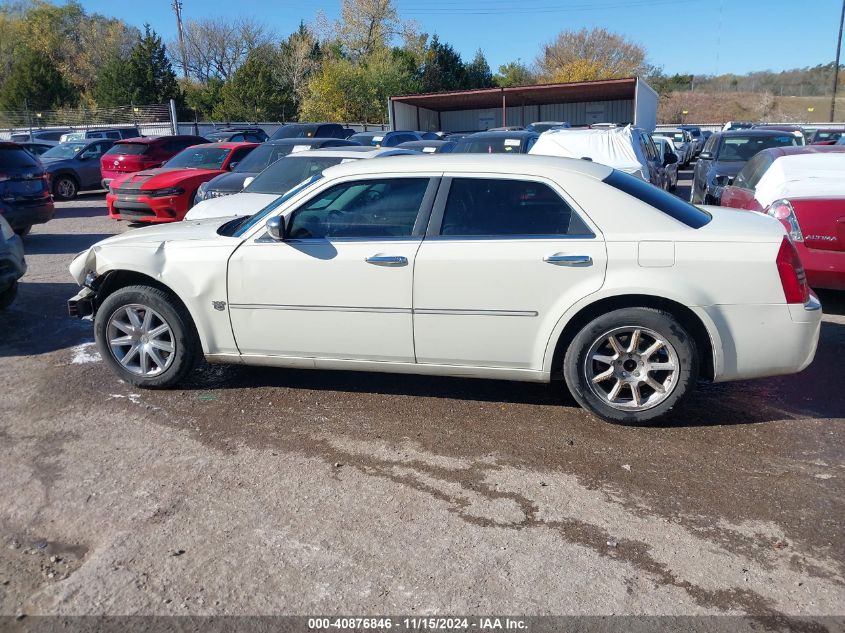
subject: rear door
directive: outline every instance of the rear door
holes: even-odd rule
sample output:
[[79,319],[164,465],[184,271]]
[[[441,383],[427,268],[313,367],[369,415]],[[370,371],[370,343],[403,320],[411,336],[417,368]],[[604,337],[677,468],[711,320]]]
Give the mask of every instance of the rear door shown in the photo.
[[414,275],[414,337],[417,362],[422,363],[541,370],[548,338],[560,317],[573,303],[602,287],[606,266],[606,247],[598,230],[583,219],[575,204],[557,184],[536,176],[486,175],[443,178],[427,234],[417,254]]

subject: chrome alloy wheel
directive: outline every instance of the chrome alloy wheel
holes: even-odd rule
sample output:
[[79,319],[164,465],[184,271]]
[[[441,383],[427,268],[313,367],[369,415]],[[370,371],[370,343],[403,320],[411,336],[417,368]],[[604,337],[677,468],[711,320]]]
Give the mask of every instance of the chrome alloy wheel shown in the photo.
[[585,374],[592,392],[610,406],[620,410],[641,411],[655,407],[669,397],[677,384],[679,368],[679,357],[673,346],[656,332],[644,327],[626,326],[614,329],[599,336],[590,347],[585,358]]
[[111,354],[127,371],[140,376],[155,376],[166,370],[174,360],[175,342],[171,328],[160,314],[146,306],[139,304],[129,304],[121,307],[112,314],[107,325],[106,333]]

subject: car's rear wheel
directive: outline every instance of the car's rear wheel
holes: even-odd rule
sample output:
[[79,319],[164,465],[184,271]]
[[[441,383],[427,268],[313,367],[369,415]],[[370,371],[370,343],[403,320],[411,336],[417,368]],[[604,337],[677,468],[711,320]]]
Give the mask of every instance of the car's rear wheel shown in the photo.
[[649,308],[624,308],[601,315],[583,327],[570,344],[564,359],[564,376],[573,397],[585,408],[607,420],[630,424],[644,424],[663,416],[685,398],[693,388],[698,376],[698,360],[695,342],[670,313]]
[[71,200],[76,197],[78,190],[78,185],[76,181],[73,177],[67,175],[63,175],[56,178],[53,183],[53,196],[60,200]]
[[192,321],[184,306],[170,294],[158,288],[147,286],[128,286],[109,295],[100,307],[95,318],[95,336],[99,352],[119,377],[130,384],[147,388],[167,388],[179,383],[193,368],[202,350]]
[[18,288],[18,282],[14,281],[11,286],[1,292],[0,293],[0,310],[4,310],[8,308],[13,302],[17,296]]

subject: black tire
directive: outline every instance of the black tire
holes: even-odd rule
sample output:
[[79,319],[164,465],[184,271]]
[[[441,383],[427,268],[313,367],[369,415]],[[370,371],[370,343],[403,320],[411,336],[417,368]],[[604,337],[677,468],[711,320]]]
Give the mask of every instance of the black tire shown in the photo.
[[[564,359],[564,377],[572,396],[582,407],[608,421],[633,425],[643,425],[659,419],[680,403],[693,389],[697,381],[699,368],[698,354],[694,340],[670,313],[650,308],[623,308],[599,316],[582,328],[570,344]],[[649,357],[634,355],[633,368],[627,368],[625,354],[620,354],[615,366],[598,360],[588,362],[588,355],[595,356],[592,351],[599,350],[598,341],[614,332],[620,332],[618,342],[627,345],[623,332],[631,328],[651,331],[659,336],[665,345]],[[637,358],[644,359],[645,363],[675,364],[676,368],[670,379],[670,372],[658,370],[643,372],[643,376],[657,382],[669,382],[665,394],[640,383],[637,393],[655,399],[653,404],[645,402],[643,407],[625,407],[621,398],[616,407],[596,392],[608,391],[611,396],[616,382],[607,389],[608,381],[620,380],[623,386],[617,397],[630,392],[629,402],[633,402],[633,388],[624,386],[624,380],[637,381],[630,372],[624,374],[629,378],[619,379],[623,372],[641,371],[637,365]],[[613,375],[594,386],[588,372],[599,374],[606,370],[614,369]],[[647,334],[642,334],[642,345],[649,346]]]
[[32,225],[28,225],[15,228],[14,231],[18,236],[22,237],[28,235],[32,229]]
[[57,177],[53,182],[52,187],[52,192],[55,199],[62,200],[73,200],[77,195],[79,190],[79,186],[75,178],[69,175],[65,174]]
[[[202,352],[199,338],[192,320],[185,307],[170,293],[158,288],[138,285],[125,287],[108,296],[99,308],[94,321],[94,327],[96,343],[101,356],[116,374],[127,383],[140,387],[154,389],[171,387],[179,383],[194,367]],[[130,305],[140,306],[152,310],[170,329],[169,339],[174,349],[167,356],[167,367],[155,375],[143,375],[129,370],[121,364],[108,342],[109,324],[113,316],[118,315]]]
[[10,287],[0,292],[0,310],[4,310],[8,308],[14,301],[17,295],[18,289],[18,283],[16,280]]

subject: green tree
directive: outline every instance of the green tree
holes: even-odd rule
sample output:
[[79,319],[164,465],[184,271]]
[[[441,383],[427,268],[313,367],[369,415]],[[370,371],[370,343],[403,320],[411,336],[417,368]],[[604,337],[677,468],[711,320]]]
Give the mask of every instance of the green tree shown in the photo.
[[519,60],[502,65],[500,65],[494,79],[497,85],[501,87],[508,87],[526,85],[530,85],[536,83],[536,77],[532,71],[523,63]]
[[220,79],[212,77],[205,84],[189,79],[180,81],[183,103],[183,107],[180,111],[179,116],[185,118],[191,119],[195,117],[200,120],[212,118],[214,108],[222,101],[223,97],[222,93],[225,82]]
[[468,89],[476,89],[493,87],[495,84],[491,70],[481,49],[478,49],[472,61],[465,66],[465,74],[464,87]]
[[144,24],[144,36],[139,38],[130,55],[127,64],[127,80],[132,103],[139,104],[151,104],[164,103],[171,99],[179,98],[179,92],[175,74],[168,58],[166,50],[161,39],[151,28],[149,24]]
[[433,36],[426,52],[420,82],[420,90],[425,93],[460,89],[464,87],[466,72],[465,66],[460,56],[451,45],[441,43],[437,35]]
[[278,51],[271,46],[267,45],[253,50],[248,56],[245,62],[234,74],[231,80],[224,85],[221,92],[222,102],[215,107],[213,113],[215,117],[230,120],[272,120],[283,121],[296,117],[296,106],[292,91],[288,89],[279,82],[275,70],[278,63]]
[[31,110],[56,108],[75,105],[78,100],[78,91],[67,83],[55,64],[39,53],[25,47],[16,57],[10,72],[0,91],[0,110],[21,110],[26,107]]
[[131,88],[127,81],[129,73],[129,61],[114,54],[100,70],[94,87],[93,94],[98,106],[107,108],[130,104],[133,96]]

